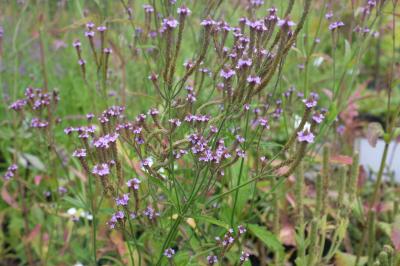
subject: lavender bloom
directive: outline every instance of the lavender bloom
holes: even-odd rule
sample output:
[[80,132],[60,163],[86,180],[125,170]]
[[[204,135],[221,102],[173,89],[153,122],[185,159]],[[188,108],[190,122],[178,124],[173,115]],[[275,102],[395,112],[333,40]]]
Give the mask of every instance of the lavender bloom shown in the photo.
[[246,233],[247,230],[246,229],[243,225],[239,225],[238,228],[239,235],[241,235],[245,233]]
[[343,135],[345,131],[345,126],[344,125],[340,125],[336,128],[336,132],[340,135]]
[[303,142],[312,143],[314,142],[314,137],[315,137],[313,133],[308,131],[301,131],[297,133],[297,138],[299,142]]
[[144,167],[152,167],[150,166],[154,163],[153,162],[151,158],[146,158],[141,161],[141,165],[142,169]]
[[236,153],[238,157],[244,158],[246,155],[245,151],[244,151],[240,149],[236,149]]
[[330,11],[329,12],[325,14],[325,18],[329,20],[330,19],[333,17],[333,13],[334,12]]
[[94,28],[95,26],[96,25],[92,22],[88,22],[86,25],[87,29],[90,30]]
[[225,79],[229,79],[237,73],[233,70],[229,69],[223,69],[225,70],[221,70],[220,75],[222,77]]
[[87,153],[86,155],[86,149],[78,149],[74,151],[72,155],[73,157],[82,158],[86,157]]
[[87,119],[90,120],[94,118],[95,117],[93,113],[88,113],[86,116]]
[[81,42],[78,40],[77,40],[73,42],[73,47],[77,48],[81,47]]
[[116,198],[116,201],[115,199],[117,206],[127,206],[128,204],[129,198],[129,194],[124,194],[122,197]]
[[66,194],[68,190],[64,187],[63,186],[59,186],[58,189],[59,194],[62,195]]
[[5,179],[3,180],[9,180],[13,177],[14,177],[17,170],[18,170],[18,166],[15,164],[10,165],[7,169],[6,173],[5,173],[3,178]]
[[102,177],[110,174],[110,170],[108,164],[106,163],[101,163],[103,164],[99,164],[95,165],[92,171],[92,173]]
[[164,256],[165,256],[169,259],[171,259],[175,254],[175,250],[171,248],[167,248],[164,252]]
[[172,29],[177,27],[179,24],[180,23],[176,20],[172,18],[168,19],[164,19],[162,24],[163,28],[169,29],[168,28]]
[[236,135],[236,141],[239,143],[244,143],[245,142],[245,138],[239,135]]
[[122,221],[123,220],[125,216],[123,212],[121,211],[119,211],[112,215],[112,216],[108,223],[108,224],[110,228],[110,229],[114,229],[116,224],[118,221]]
[[86,61],[82,59],[79,59],[78,62],[79,65],[82,66],[86,64]]
[[240,260],[241,262],[248,261],[250,254],[246,252],[242,251],[242,255],[240,256]]
[[139,188],[139,186],[141,182],[138,178],[135,178],[128,180],[126,184],[127,184],[128,187],[133,189],[134,190],[138,190]]
[[155,116],[159,114],[159,111],[157,109],[153,108],[152,108],[148,111],[148,115],[150,115],[154,117]]
[[64,129],[64,133],[67,135],[70,135],[74,130],[75,132],[75,129],[71,127],[68,127]]
[[244,59],[240,58],[238,61],[238,63],[236,67],[238,69],[249,67],[252,65],[252,60],[250,59]]
[[87,31],[86,33],[85,31],[85,36],[89,38],[93,38],[95,34],[95,32],[93,31]]
[[330,24],[328,28],[330,31],[334,31],[334,30],[344,26],[345,24],[341,21],[336,21],[338,22],[334,22]]
[[31,127],[34,128],[44,128],[48,126],[48,122],[47,121],[43,121],[37,118],[32,118],[31,123]]
[[144,114],[140,114],[136,117],[136,121],[140,123],[143,123],[145,121],[146,117],[146,115]]
[[155,211],[152,207],[151,207],[150,206],[146,208],[143,212],[143,214],[150,220],[154,220],[158,215],[159,217],[159,213]]
[[207,255],[207,259],[208,265],[212,266],[213,265],[217,263],[218,261],[218,260],[217,256],[213,255],[209,255],[208,257]]
[[305,104],[307,108],[312,108],[316,106],[317,104],[318,97],[316,97],[313,95],[312,95],[307,99],[303,99],[303,101]]
[[264,1],[262,0],[251,0],[250,3],[252,5],[256,7],[258,7],[264,4]]
[[204,20],[199,24],[206,27],[210,27],[216,24],[216,22],[214,20],[210,19],[206,19]]
[[179,127],[181,125],[181,121],[178,119],[169,119],[169,122],[175,127]]
[[323,120],[325,117],[322,113],[316,113],[312,116],[312,120],[316,122],[318,124],[320,124]]
[[183,16],[187,16],[191,14],[191,10],[185,6],[182,6],[178,8],[177,11],[178,14]]
[[110,48],[104,48],[103,52],[106,54],[111,54],[112,53],[112,49]]
[[257,76],[251,76],[253,75],[249,76],[248,75],[247,81],[249,84],[255,86],[253,85],[257,85],[261,84],[261,78]]
[[97,29],[99,32],[103,32],[107,30],[107,27],[105,26],[101,26],[97,27]]
[[146,13],[153,13],[154,12],[154,8],[150,5],[149,4],[145,4],[144,6],[143,4],[143,7]]
[[293,21],[290,21],[290,20],[286,18],[287,19],[279,19],[277,23],[278,26],[284,28],[289,28],[296,25]]
[[13,109],[14,111],[18,111],[22,110],[22,109],[27,103],[28,102],[24,99],[20,99],[16,101],[9,106],[9,109]]

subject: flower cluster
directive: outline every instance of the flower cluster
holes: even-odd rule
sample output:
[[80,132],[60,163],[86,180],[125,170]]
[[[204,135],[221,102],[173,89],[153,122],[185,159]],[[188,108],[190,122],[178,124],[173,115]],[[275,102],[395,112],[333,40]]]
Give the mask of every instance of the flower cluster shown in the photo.
[[3,177],[5,181],[6,180],[9,180],[14,177],[18,169],[18,166],[15,164],[13,164],[9,166]]

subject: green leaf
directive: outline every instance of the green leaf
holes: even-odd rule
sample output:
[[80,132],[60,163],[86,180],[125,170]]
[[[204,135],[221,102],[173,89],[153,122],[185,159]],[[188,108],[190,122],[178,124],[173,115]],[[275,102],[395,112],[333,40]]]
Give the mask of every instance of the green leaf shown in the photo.
[[224,222],[209,216],[195,216],[195,219],[206,222],[212,224],[222,227],[226,229],[229,229],[229,225],[228,224]]
[[284,248],[278,239],[274,234],[262,227],[256,224],[249,224],[247,227],[252,234],[263,242],[267,247],[275,252],[282,253],[283,253],[284,249]]
[[[335,258],[336,264],[334,265],[341,266],[354,265],[356,261],[356,256],[348,253],[338,252],[337,252],[335,256]],[[365,257],[361,257],[359,263],[357,264],[361,266],[366,264],[367,260],[367,258]]]

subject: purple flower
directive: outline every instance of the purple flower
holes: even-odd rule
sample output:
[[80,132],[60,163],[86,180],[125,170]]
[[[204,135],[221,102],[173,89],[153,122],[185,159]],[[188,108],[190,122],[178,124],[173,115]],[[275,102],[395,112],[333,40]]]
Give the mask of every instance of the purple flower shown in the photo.
[[178,8],[177,11],[178,14],[183,16],[187,16],[191,14],[191,10],[185,6],[182,6]]
[[95,165],[92,171],[92,173],[97,175],[100,176],[106,176],[110,174],[110,170],[109,167],[107,163],[103,163]]
[[86,116],[87,119],[90,120],[94,118],[95,117],[93,113],[88,113]]
[[64,129],[64,133],[67,135],[70,135],[74,130],[75,132],[75,129],[71,127],[68,127]]
[[172,18],[168,18],[170,19],[164,19],[162,25],[165,28],[169,28],[171,29],[176,28],[179,24],[180,23],[176,20]]
[[141,163],[141,167],[147,167],[145,166],[151,167],[151,166],[153,162],[151,158],[146,158],[142,160]]
[[128,180],[126,184],[127,184],[128,187],[133,189],[134,190],[138,190],[139,188],[139,186],[141,182],[138,178],[135,178]]
[[123,196],[118,198],[116,198],[116,201],[115,199],[117,206],[127,206],[128,204],[129,198],[129,194],[123,194]]
[[296,25],[293,21],[290,21],[290,20],[286,18],[287,19],[279,19],[277,23],[278,26],[284,28],[289,28]]
[[107,27],[105,26],[101,26],[97,27],[97,29],[99,32],[103,32],[107,30]]
[[67,193],[67,189],[65,187],[61,186],[59,186],[58,189],[59,194],[62,195]]
[[320,113],[316,112],[312,117],[312,120],[316,122],[318,124],[320,124],[323,120],[325,117],[322,113]]
[[9,180],[13,177],[14,177],[17,170],[18,170],[18,166],[15,164],[11,164],[7,169],[7,170],[4,175],[4,180]]
[[82,59],[79,59],[78,62],[78,64],[82,66],[86,64],[86,61]]
[[214,20],[210,19],[206,19],[204,20],[199,24],[206,27],[210,27],[216,24],[216,22]]
[[149,4],[145,4],[144,6],[143,4],[143,7],[146,13],[153,13],[154,12],[154,8],[150,5]]
[[333,17],[333,13],[334,12],[330,11],[329,12],[325,14],[325,18],[329,20],[330,19]]
[[155,116],[159,114],[159,111],[157,109],[153,108],[152,108],[148,111],[148,115],[150,115],[154,117]]
[[234,70],[230,69],[223,69],[222,71],[221,69],[220,76],[223,77],[225,79],[229,79],[237,73]]
[[149,220],[153,220],[154,219],[158,216],[159,216],[159,213],[158,212],[154,212],[156,211],[151,207],[150,206],[146,208],[143,212],[143,213]]
[[112,53],[112,49],[110,48],[104,48],[103,52],[106,54],[111,54]]
[[119,211],[112,215],[112,216],[108,223],[108,224],[110,228],[110,229],[114,229],[116,224],[119,220],[121,221],[123,220],[125,216],[123,212],[121,211]]
[[243,225],[239,225],[238,227],[238,231],[239,235],[241,235],[245,233],[246,233],[247,230],[246,229]]
[[264,1],[262,0],[251,0],[250,3],[252,5],[256,7],[258,7],[264,4]]
[[250,254],[246,252],[242,251],[242,253],[240,257],[240,260],[241,262],[248,261]]
[[81,42],[78,40],[77,40],[73,42],[73,47],[77,48],[81,47]]
[[169,259],[171,259],[175,254],[175,250],[171,248],[167,248],[164,252],[164,256],[165,256]]
[[94,31],[87,31],[86,33],[85,31],[85,36],[91,38],[93,38],[95,34]]
[[236,153],[238,157],[244,158],[246,155],[245,151],[244,151],[241,149],[236,149]]
[[238,69],[249,67],[252,65],[252,60],[250,59],[244,59],[240,58],[238,61],[238,63],[236,67]]
[[140,123],[143,123],[145,121],[146,117],[146,115],[144,114],[140,114],[136,117],[136,121]]
[[31,123],[31,127],[34,128],[44,128],[48,126],[48,122],[47,121],[43,121],[37,118],[32,118]]
[[332,23],[331,23],[328,28],[330,31],[334,31],[334,30],[344,26],[345,24],[341,21],[337,21]]
[[181,125],[181,121],[178,119],[169,119],[169,122],[175,127],[179,127]]
[[267,118],[260,118],[258,121],[259,125],[266,129],[269,129],[270,128],[269,123]]
[[307,108],[312,108],[316,106],[317,104],[317,102],[318,98],[311,95],[308,99],[303,99],[303,101]]
[[218,261],[218,260],[217,256],[213,255],[209,255],[208,257],[207,255],[207,259],[208,265],[212,266],[213,265],[217,263]]
[[336,128],[336,132],[340,135],[344,134],[345,130],[345,126],[344,125],[340,125]]
[[254,76],[250,75],[249,77],[248,75],[247,81],[249,84],[254,86],[255,85],[259,85],[261,82],[261,78],[257,76]]
[[72,155],[73,156],[79,158],[81,158],[86,157],[87,153],[86,155],[86,149],[78,149],[74,151]]
[[86,25],[87,29],[91,30],[92,29],[96,26],[95,25],[93,22],[88,22]]
[[237,142],[240,143],[244,143],[245,142],[245,138],[239,135],[235,135],[237,136],[235,137]]
[[301,131],[297,133],[297,138],[299,142],[304,142],[313,143],[314,141],[314,137],[315,137],[313,133],[308,131]]
[[28,102],[24,99],[20,99],[16,101],[9,106],[9,109],[13,109],[14,111],[18,111],[22,109],[27,103]]

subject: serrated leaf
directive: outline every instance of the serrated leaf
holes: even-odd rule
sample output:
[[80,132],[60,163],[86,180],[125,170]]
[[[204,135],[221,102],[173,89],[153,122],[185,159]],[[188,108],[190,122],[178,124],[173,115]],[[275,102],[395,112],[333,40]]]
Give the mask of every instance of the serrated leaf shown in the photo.
[[284,248],[276,236],[271,232],[267,230],[267,229],[256,224],[249,224],[247,227],[252,234],[263,242],[267,247],[273,251],[280,253],[283,253],[284,249]]

